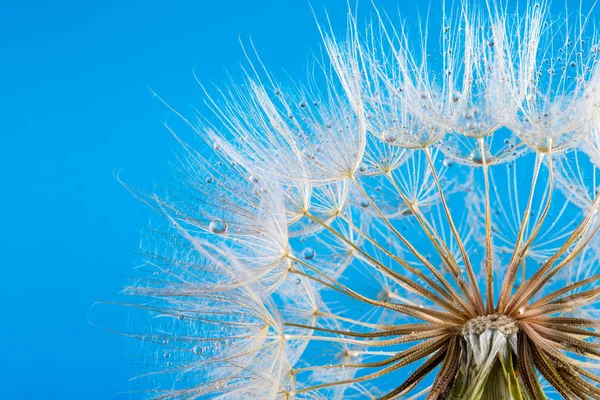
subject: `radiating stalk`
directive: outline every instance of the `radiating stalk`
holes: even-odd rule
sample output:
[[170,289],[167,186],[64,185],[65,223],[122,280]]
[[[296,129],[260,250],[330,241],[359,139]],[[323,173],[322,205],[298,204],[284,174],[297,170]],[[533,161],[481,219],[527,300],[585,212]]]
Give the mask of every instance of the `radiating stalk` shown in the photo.
[[519,266],[518,260],[519,258],[518,254],[529,219],[531,207],[543,158],[543,154],[536,153],[536,160],[532,179],[531,188],[526,208],[524,212],[523,217],[515,245],[515,249],[505,275],[501,289],[497,307],[498,310],[504,311],[509,296],[512,290]]
[[477,308],[481,314],[484,312],[484,307],[482,298],[474,271],[470,262],[468,255],[455,225],[448,206],[431,156],[429,147],[422,149],[425,153],[431,169],[437,187],[440,194],[440,199],[447,219],[460,251],[463,259],[471,287],[472,288],[471,292],[477,303]]
[[[358,253],[364,257],[379,269],[385,272],[392,279],[411,288],[424,297],[434,302],[440,306],[448,310],[458,310],[455,305],[441,298],[437,295],[413,281],[404,276],[397,273],[386,266],[380,263],[372,256],[357,246],[346,238],[336,230],[311,214],[306,213],[307,217],[313,220],[345,243],[351,246]],[[423,279],[434,288],[440,288],[437,284],[407,263],[402,261],[402,266]]]
[[[473,310],[474,300],[471,291],[461,277],[461,272],[456,261],[448,247],[435,230],[425,219],[421,211],[413,205],[402,191],[393,177],[390,173],[387,173],[388,178],[398,193],[403,199],[419,223],[428,238],[437,251],[440,256],[449,268],[456,283],[467,299],[471,302],[470,306],[466,304],[462,298],[452,289],[451,293],[456,299],[466,313],[473,317],[476,315]],[[431,271],[432,267],[437,278],[438,271],[433,266],[429,267],[429,261],[426,265]]]
[[487,158],[485,151],[485,146],[483,137],[478,139],[482,159],[485,190],[485,262],[486,284],[486,312],[489,314],[493,313],[494,307],[494,288],[493,265],[492,229],[490,197],[489,168]]

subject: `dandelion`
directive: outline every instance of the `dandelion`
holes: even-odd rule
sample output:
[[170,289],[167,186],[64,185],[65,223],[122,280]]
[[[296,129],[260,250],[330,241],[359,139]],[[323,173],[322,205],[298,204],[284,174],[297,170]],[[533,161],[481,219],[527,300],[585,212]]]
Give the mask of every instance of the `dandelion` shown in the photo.
[[355,15],[348,16],[348,32],[343,40],[321,26],[328,62],[319,60],[308,85],[283,85],[253,62],[244,83],[205,98],[214,115],[192,121],[180,116],[202,138],[202,147],[185,143],[178,181],[164,192],[142,198],[165,216],[169,226],[145,249],[147,274],[124,291],[135,300],[126,303],[152,317],[134,337],[142,339],[150,370],[141,375],[149,399],[231,398],[298,399],[362,398],[494,399],[599,398],[600,318],[597,309],[600,251],[598,210],[600,206],[600,72],[596,61],[600,40],[589,15],[581,11],[554,19],[543,1],[514,13],[493,2],[480,9],[465,2],[444,11],[438,41],[429,39],[434,25],[422,20],[416,38],[408,23],[394,22],[380,10],[361,34]]

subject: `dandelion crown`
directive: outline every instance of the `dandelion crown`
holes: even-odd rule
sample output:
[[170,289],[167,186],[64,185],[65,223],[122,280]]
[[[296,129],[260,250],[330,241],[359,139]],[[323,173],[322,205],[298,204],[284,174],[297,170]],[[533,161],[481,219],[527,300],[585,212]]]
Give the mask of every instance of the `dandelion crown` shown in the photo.
[[343,398],[416,399],[600,399],[600,333],[596,302],[600,294],[599,175],[600,159],[600,71],[596,61],[600,48],[591,13],[569,10],[561,18],[553,18],[546,3],[531,3],[514,11],[493,3],[477,8],[466,2],[445,10],[439,35],[431,35],[424,22],[415,30],[375,9],[372,23],[362,30],[351,13],[344,39],[321,27],[328,61],[319,61],[309,84],[280,86],[258,61],[251,64],[243,82],[206,98],[213,115],[184,120],[201,136],[199,147],[180,141],[184,150],[176,183],[152,196],[137,194],[167,218],[169,228],[158,232],[144,249],[146,274],[125,290],[130,305],[149,317],[141,332],[127,334],[143,340],[147,368],[143,393],[155,399],[339,399]]

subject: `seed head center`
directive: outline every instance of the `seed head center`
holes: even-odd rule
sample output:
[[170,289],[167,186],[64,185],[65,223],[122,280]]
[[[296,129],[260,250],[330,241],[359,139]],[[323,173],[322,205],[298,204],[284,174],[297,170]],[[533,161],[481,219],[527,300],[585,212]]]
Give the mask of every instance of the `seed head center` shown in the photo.
[[514,319],[501,314],[490,314],[492,315],[479,316],[470,320],[463,326],[462,331],[463,336],[471,334],[481,334],[487,330],[495,330],[507,335],[516,334],[518,331],[518,326]]

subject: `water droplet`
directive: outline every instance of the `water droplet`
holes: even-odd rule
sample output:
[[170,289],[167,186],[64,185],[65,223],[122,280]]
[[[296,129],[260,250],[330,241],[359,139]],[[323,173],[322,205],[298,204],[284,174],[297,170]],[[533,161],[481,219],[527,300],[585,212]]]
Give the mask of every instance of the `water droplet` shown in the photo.
[[258,177],[254,175],[250,175],[249,178],[250,182],[254,183],[255,184],[260,182],[260,177]]
[[446,167],[451,167],[453,165],[453,161],[449,159],[444,159],[443,164]]
[[392,132],[385,132],[382,134],[382,138],[385,142],[390,143],[392,143],[396,141],[398,138],[396,134]]
[[308,247],[302,251],[302,255],[304,259],[309,260],[313,259],[315,255],[315,251],[312,248]]
[[212,177],[208,177],[205,179],[206,183],[210,183],[209,184],[213,182],[213,178]]
[[170,357],[170,353],[167,352],[166,351],[163,355],[165,359],[168,359]]
[[475,116],[474,110],[471,108],[470,108],[465,111],[464,118],[468,120],[473,119]]
[[210,222],[209,227],[210,231],[216,234],[222,234],[226,232],[227,230],[227,226],[225,222],[220,220],[215,220]]
[[185,318],[185,316],[183,315],[179,315],[178,317],[179,321],[183,321]]

